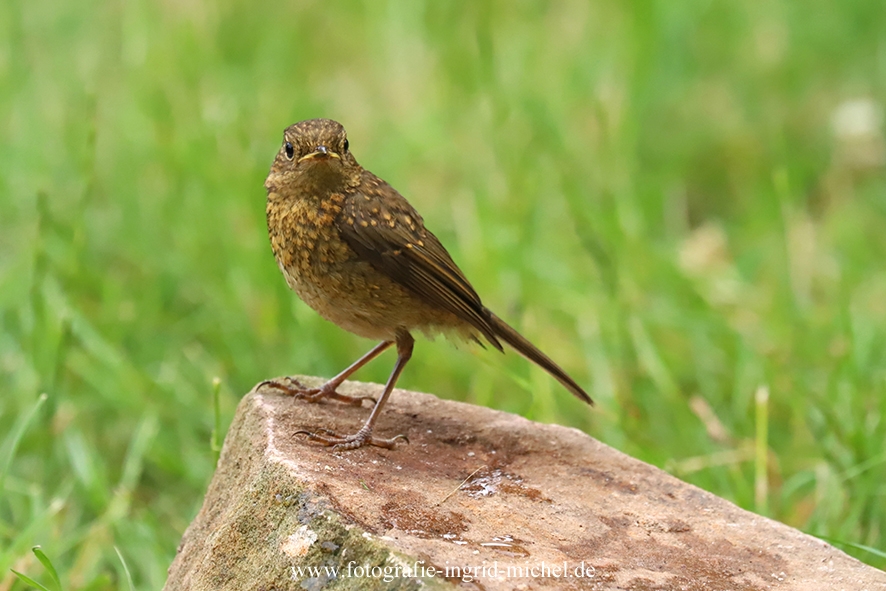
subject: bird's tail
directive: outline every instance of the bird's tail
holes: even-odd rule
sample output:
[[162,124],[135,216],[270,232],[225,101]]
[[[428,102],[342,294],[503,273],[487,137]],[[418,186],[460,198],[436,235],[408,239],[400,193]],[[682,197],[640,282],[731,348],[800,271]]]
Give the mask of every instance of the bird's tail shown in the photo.
[[589,404],[593,405],[592,399],[563,369],[509,325],[499,318],[492,312],[487,310],[492,328],[495,334],[526,358],[544,369],[567,389],[581,400]]

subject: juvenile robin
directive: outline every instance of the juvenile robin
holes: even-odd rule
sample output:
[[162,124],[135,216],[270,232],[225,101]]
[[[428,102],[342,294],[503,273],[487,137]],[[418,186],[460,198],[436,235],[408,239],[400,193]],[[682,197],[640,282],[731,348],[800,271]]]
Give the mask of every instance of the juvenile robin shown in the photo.
[[562,368],[483,305],[480,298],[437,238],[424,227],[422,217],[392,186],[360,166],[351,152],[344,127],[331,119],[311,119],[287,127],[282,144],[265,183],[267,191],[266,215],[271,246],[278,264],[290,288],[324,318],[357,335],[380,341],[373,349],[319,388],[306,388],[296,382],[270,381],[263,383],[312,402],[327,398],[358,405],[364,399],[341,395],[335,389],[354,372],[394,344],[399,354],[390,377],[364,425],[354,434],[343,436],[324,429],[317,433],[299,432],[313,441],[344,451],[368,445],[391,448],[402,435],[387,439],[376,437],[372,432],[381,411],[413,351],[415,330],[430,335],[440,333],[482,343],[481,338],[501,352],[503,341],[531,361],[542,367],[578,398],[592,405],[591,398]]

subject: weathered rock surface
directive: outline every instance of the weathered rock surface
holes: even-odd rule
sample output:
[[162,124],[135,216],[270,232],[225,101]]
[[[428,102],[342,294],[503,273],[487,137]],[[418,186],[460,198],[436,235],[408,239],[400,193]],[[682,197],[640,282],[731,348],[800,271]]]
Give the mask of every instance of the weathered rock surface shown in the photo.
[[[514,415],[401,390],[396,390],[379,423],[379,435],[408,434],[411,443],[389,450],[370,448],[336,454],[292,434],[298,430],[325,427],[348,434],[359,428],[369,411],[336,403],[308,404],[265,390],[251,393],[242,400],[201,511],[184,535],[165,587],[170,590],[398,589],[429,588],[521,589],[866,590],[886,590],[886,573],[867,566],[811,536],[749,512],[604,445],[576,430],[534,423]],[[380,386],[347,382],[342,393],[378,396]]]

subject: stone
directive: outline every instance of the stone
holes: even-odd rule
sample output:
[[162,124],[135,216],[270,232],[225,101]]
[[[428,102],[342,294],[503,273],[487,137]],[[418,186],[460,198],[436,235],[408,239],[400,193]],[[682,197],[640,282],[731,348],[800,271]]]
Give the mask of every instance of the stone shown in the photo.
[[[575,429],[532,422],[512,414],[396,389],[381,417],[376,432],[385,438],[404,432],[410,441],[391,450],[369,447],[347,452],[333,452],[294,434],[297,430],[327,428],[346,434],[358,430],[369,410],[334,402],[306,403],[264,388],[250,392],[240,403],[201,511],[184,534],[164,589],[181,590],[461,589],[813,590],[886,590],[886,573],[867,566],[822,541],[780,523],[752,513],[607,446]],[[379,385],[348,382],[339,390],[344,394],[379,396]],[[318,379],[299,377],[302,382],[317,385]]]

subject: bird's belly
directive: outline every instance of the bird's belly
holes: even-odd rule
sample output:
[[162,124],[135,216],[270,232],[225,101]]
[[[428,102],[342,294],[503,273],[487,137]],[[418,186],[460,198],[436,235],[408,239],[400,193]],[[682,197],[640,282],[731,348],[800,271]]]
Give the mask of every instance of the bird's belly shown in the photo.
[[443,330],[450,334],[454,328],[457,333],[464,323],[450,313],[428,304],[403,286],[377,270],[369,262],[362,260],[338,235],[331,218],[323,218],[302,203],[296,203],[294,207],[281,214],[269,216],[269,231],[273,252],[287,283],[300,298],[323,317],[344,329],[364,337],[379,340],[394,340],[398,332],[418,330],[430,334]]
[[364,337],[379,340],[393,340],[399,330],[421,330],[428,332],[432,325],[441,324],[433,319],[440,314],[430,310],[422,310],[426,307],[403,287],[376,273],[368,263],[352,260],[332,265],[312,265],[310,269],[294,269],[281,268],[289,286],[298,294],[300,298],[323,317],[344,329]]
[[297,239],[287,244],[277,257],[278,264],[288,284],[300,298],[323,317],[344,329],[361,336],[377,340],[394,340],[398,331],[406,330],[432,333],[457,326],[461,323],[452,315],[429,306],[407,289],[376,270],[367,262],[359,260],[347,245],[339,241],[312,240],[309,244]]

